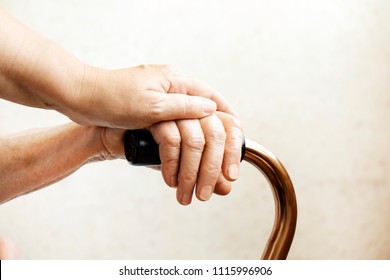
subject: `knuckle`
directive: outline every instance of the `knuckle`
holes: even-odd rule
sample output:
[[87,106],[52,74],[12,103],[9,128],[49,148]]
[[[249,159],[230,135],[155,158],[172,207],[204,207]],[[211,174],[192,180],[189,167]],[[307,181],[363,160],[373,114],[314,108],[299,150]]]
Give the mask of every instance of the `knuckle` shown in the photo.
[[233,126],[240,129],[241,131],[243,127],[241,121],[237,118],[233,116],[231,117],[232,119],[232,126]]
[[176,149],[170,149],[161,153],[161,162],[164,169],[172,170],[173,169],[177,169],[178,165],[179,165],[180,155],[180,149],[178,148]]
[[212,176],[217,178],[221,172],[221,165],[217,163],[213,162],[207,162],[209,163],[204,163],[202,164],[202,168],[206,171],[207,171],[208,176]]
[[219,144],[226,141],[226,132],[224,127],[220,119],[216,116],[211,116],[209,117],[203,121],[203,125],[202,125],[204,132],[206,140],[209,141],[217,142]]
[[141,64],[136,67],[139,68],[141,70],[145,70],[150,69],[151,66],[147,64]]
[[226,133],[223,127],[219,126],[215,127],[213,129],[209,131],[206,137],[208,140],[212,140],[218,142],[225,142],[226,138]]
[[172,173],[172,172],[176,172],[176,170],[178,166],[178,159],[174,158],[166,158],[162,164],[162,168],[164,171]]
[[173,160],[168,160],[167,162],[163,163],[162,162],[161,169],[164,175],[168,178],[168,181],[171,178],[172,174],[177,174],[178,164],[178,162]]
[[242,124],[240,120],[234,116],[229,114],[227,116],[229,124],[230,127],[234,127],[239,129],[242,130]]
[[190,136],[183,144],[188,148],[192,150],[199,151],[203,151],[203,149],[206,143],[204,137],[201,135],[192,135],[194,136]]
[[149,108],[147,116],[147,118],[153,121],[153,122],[157,120],[159,121],[161,120],[163,115],[164,115],[165,108],[163,100],[163,94],[161,97],[157,97],[149,101],[148,108]]
[[193,171],[192,172],[188,171],[189,172],[181,173],[180,174],[180,179],[179,177],[180,182],[181,182],[187,185],[188,184],[194,184],[196,182],[198,173]]
[[180,134],[173,133],[175,134],[166,134],[162,137],[162,141],[163,145],[164,145],[169,148],[175,148],[179,149],[181,146],[181,139]]

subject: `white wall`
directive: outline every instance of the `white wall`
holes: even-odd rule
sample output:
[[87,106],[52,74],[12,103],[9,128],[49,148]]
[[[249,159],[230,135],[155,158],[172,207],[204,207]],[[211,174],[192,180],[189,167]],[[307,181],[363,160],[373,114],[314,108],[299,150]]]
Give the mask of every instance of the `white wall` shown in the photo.
[[[178,1],[123,1],[119,0],[99,1],[0,0],[0,4],[33,29],[51,38],[88,63],[108,68],[125,67],[145,63],[168,63],[185,72],[208,82],[221,91],[241,115],[246,136],[264,145],[277,154],[287,168],[296,187],[299,209],[298,227],[290,259],[390,259],[390,2],[385,0],[323,1],[248,1]],[[0,206],[0,235],[13,238],[23,259],[254,259],[260,256],[273,220],[273,199],[266,182],[255,169],[244,163],[241,177],[228,197],[214,197],[207,203],[194,202],[189,208],[177,205],[173,190],[165,186],[157,172],[128,166],[125,161],[90,164],[63,181],[43,190]],[[60,123],[68,120],[57,113],[27,108],[0,100],[0,134]]]

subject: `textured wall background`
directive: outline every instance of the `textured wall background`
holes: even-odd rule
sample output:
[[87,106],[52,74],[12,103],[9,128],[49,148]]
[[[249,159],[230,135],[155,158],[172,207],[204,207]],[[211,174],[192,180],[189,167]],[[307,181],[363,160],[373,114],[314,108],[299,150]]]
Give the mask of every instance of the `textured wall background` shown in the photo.
[[[97,1],[0,0],[0,4],[30,27],[55,41],[86,62],[103,67],[115,68],[147,63],[169,63],[184,72],[205,80],[221,91],[241,115],[246,135],[269,148],[283,161],[296,187],[299,209],[299,218],[295,241],[290,254],[290,259],[390,259],[390,2],[370,0],[338,1],[257,1],[178,1],[123,1],[119,0]],[[87,165],[65,180],[37,193],[16,199],[0,206],[0,235],[13,238],[23,259],[254,259],[260,256],[273,220],[273,199],[266,182],[256,170],[247,164],[243,164],[241,177],[228,197],[213,197],[209,203],[194,202],[189,208],[177,205],[173,191],[164,185],[158,172],[130,167],[123,160]],[[54,112],[27,108],[0,100],[0,134],[67,122],[66,118]]]

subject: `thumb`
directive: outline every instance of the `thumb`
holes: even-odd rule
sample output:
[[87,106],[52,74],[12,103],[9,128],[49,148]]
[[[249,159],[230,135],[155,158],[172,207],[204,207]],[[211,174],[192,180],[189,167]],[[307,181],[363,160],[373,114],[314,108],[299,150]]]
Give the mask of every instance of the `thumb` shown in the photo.
[[212,114],[216,111],[217,107],[216,103],[209,99],[197,96],[191,96],[183,94],[164,94],[164,98],[160,98],[159,105],[159,112],[155,117],[160,119],[155,121],[162,121],[178,119],[195,119],[202,118],[208,116]]

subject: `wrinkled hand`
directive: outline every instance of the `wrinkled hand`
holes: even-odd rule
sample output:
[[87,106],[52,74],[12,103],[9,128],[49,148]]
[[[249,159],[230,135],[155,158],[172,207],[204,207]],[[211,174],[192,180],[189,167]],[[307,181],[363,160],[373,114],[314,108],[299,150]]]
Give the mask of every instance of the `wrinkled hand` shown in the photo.
[[197,198],[203,201],[208,200],[213,192],[221,195],[225,195],[229,193],[231,189],[229,181],[233,181],[237,179],[239,175],[239,168],[243,135],[241,126],[239,120],[235,117],[229,114],[221,112],[217,113],[199,120],[189,120],[169,121],[160,123],[153,126],[150,129],[154,138],[159,145],[160,156],[162,164],[162,174],[165,182],[172,187],[177,187],[177,199],[180,204],[187,205],[191,203],[194,190]]
[[[220,195],[227,195],[231,189],[231,182],[238,179],[243,135],[241,124],[237,118],[227,113],[216,112],[216,114],[197,120],[183,120],[162,122],[152,126],[150,130],[159,147],[162,175],[167,185],[177,188],[177,201],[185,206],[191,203],[194,190],[197,198],[203,201],[208,200],[213,192]],[[124,158],[123,141],[125,130],[108,128],[100,128],[100,137],[102,144],[102,150],[101,154],[104,159]]]
[[78,92],[74,94],[71,109],[63,112],[73,120],[79,123],[84,124],[130,129],[146,128],[156,123],[168,120],[200,118],[211,115],[216,110],[233,113],[232,109],[219,93],[204,83],[176,72],[166,65],[142,65],[136,67],[117,70],[108,70],[86,66],[83,79]]

